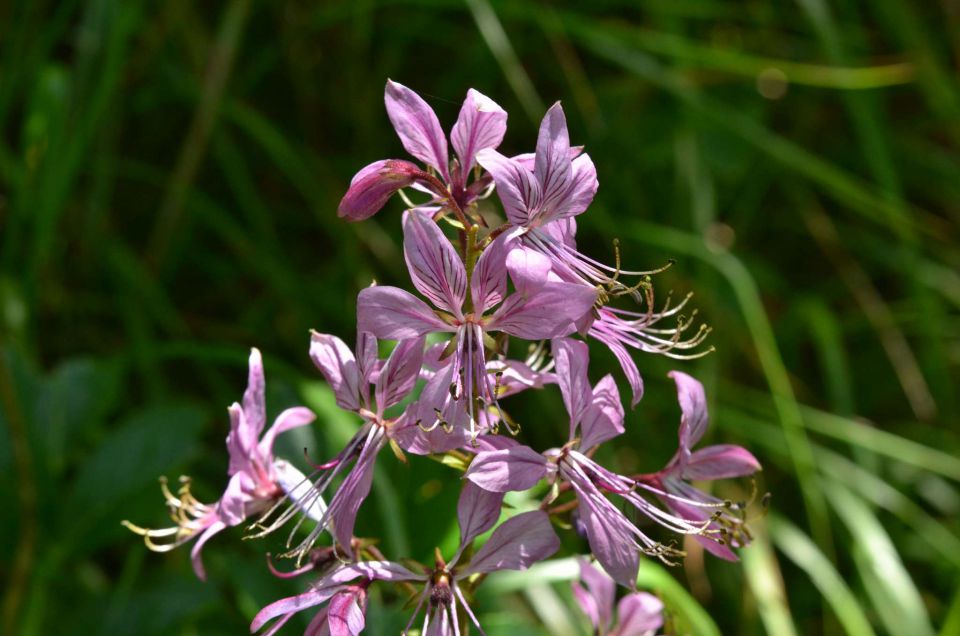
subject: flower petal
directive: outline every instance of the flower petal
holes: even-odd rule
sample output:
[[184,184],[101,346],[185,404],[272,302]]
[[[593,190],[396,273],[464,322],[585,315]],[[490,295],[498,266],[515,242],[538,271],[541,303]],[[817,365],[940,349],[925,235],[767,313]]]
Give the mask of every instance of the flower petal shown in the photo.
[[654,634],[664,623],[663,613],[664,605],[662,601],[655,596],[645,592],[636,592],[623,597],[617,605],[618,615],[618,627],[615,632],[615,636],[643,636],[647,634]]
[[458,578],[463,578],[475,573],[486,573],[505,569],[523,570],[555,553],[560,548],[560,542],[546,512],[536,510],[520,514],[506,521],[495,530],[489,539],[476,553],[468,566],[458,574]]
[[526,446],[518,445],[504,450],[481,452],[473,460],[464,477],[487,491],[503,493],[530,489],[549,473],[549,463],[545,457]]
[[460,543],[461,547],[468,545],[471,541],[494,526],[499,519],[503,497],[503,493],[495,493],[483,489],[468,480],[461,490],[457,511],[460,530]]
[[593,200],[598,189],[598,181],[596,169],[589,155],[583,154],[576,158],[571,165],[572,172],[570,181],[561,201],[555,207],[544,214],[544,218],[555,220],[572,217],[585,211]]
[[598,622],[593,623],[604,632],[611,624],[616,591],[616,582],[605,573],[597,569],[586,559],[578,558],[580,569],[580,578],[587,585],[590,595],[595,601],[597,609],[597,616]]
[[362,632],[365,626],[365,619],[364,612],[360,605],[361,597],[366,595],[364,590],[358,588],[345,590],[337,593],[331,598],[328,608],[327,622],[329,629],[330,636],[356,636]]
[[361,387],[373,381],[371,378],[377,369],[378,359],[378,345],[377,338],[371,333],[358,330],[356,352],[357,364],[360,377],[359,383]]
[[[599,615],[598,601],[578,582],[574,581],[571,584],[571,591],[575,600],[583,613],[587,616],[596,633],[605,633],[599,630],[601,625]],[[605,628],[607,623],[602,623]]]
[[256,632],[270,620],[277,617],[296,613],[325,602],[340,588],[334,587],[321,588],[315,587],[305,593],[281,599],[272,603],[261,609],[254,618],[250,627],[251,634]]
[[285,410],[278,416],[271,427],[266,432],[261,440],[258,448],[261,460],[268,463],[272,460],[273,454],[272,450],[276,437],[286,431],[301,427],[312,423],[316,417],[314,413],[305,407],[294,407]]
[[605,344],[618,360],[626,378],[631,387],[632,393],[631,408],[635,407],[643,397],[644,391],[644,386],[643,381],[635,362],[621,342],[599,330],[595,328],[591,328],[588,332],[588,335]]
[[508,244],[512,239],[508,233],[503,233],[484,249],[474,268],[471,283],[471,296],[473,303],[474,311],[481,314],[503,301],[507,289],[507,275],[506,262],[508,250]]
[[576,433],[576,427],[580,422],[593,398],[592,392],[587,374],[589,359],[588,347],[584,342],[566,338],[559,338],[552,341],[551,349],[556,365],[556,375],[566,409],[570,417],[569,439],[573,439]]
[[449,180],[447,161],[448,157],[447,143],[438,119],[432,108],[417,94],[401,84],[388,80],[385,91],[385,102],[388,116],[404,147],[410,154],[436,169],[445,179]]
[[309,353],[312,360],[334,392],[337,405],[344,410],[357,411],[361,405],[361,387],[362,380],[359,367],[352,351],[340,338],[332,335],[312,332]]
[[476,161],[492,175],[496,186],[496,190],[508,219],[514,226],[526,226],[531,212],[537,209],[540,199],[540,187],[531,172],[518,163],[490,148],[477,152]]
[[750,452],[740,446],[732,445],[713,445],[696,451],[691,454],[682,471],[682,477],[687,480],[695,481],[700,480],[714,480],[739,477],[752,474],[761,469],[759,462]]
[[337,212],[339,217],[352,221],[360,221],[371,217],[383,207],[392,195],[402,188],[413,185],[416,180],[427,176],[422,170],[412,163],[402,160],[388,159],[374,162],[365,167],[354,176],[348,189],[339,204]]
[[587,449],[619,436],[624,432],[624,419],[625,415],[617,386],[612,376],[608,374],[597,383],[593,390],[593,397],[580,422],[581,436],[580,448]]
[[412,281],[415,287],[437,307],[460,317],[466,293],[466,271],[462,261],[450,242],[432,219],[421,212],[409,209],[403,216],[404,255]]
[[193,545],[191,551],[191,562],[196,576],[202,581],[206,581],[206,573],[202,562],[201,553],[206,542],[215,535],[227,527],[225,523],[217,519],[205,529]]
[[681,452],[687,451],[698,442],[706,431],[708,420],[705,393],[701,383],[685,373],[675,370],[667,374],[674,380],[677,386],[678,398],[682,414],[679,435]]
[[422,362],[425,343],[425,336],[400,341],[391,354],[377,379],[375,391],[377,407],[381,410],[388,408],[400,402],[411,392],[417,380]]
[[471,88],[469,89],[458,118],[451,131],[451,141],[461,165],[461,182],[465,184],[470,171],[474,165],[477,151],[486,148],[496,148],[503,140],[507,126],[507,113],[491,99]]
[[414,338],[433,332],[450,330],[447,324],[440,320],[426,303],[404,290],[394,287],[373,286],[364,289],[358,294],[357,309],[358,329],[374,334],[377,338],[395,340]]
[[505,265],[518,292],[525,296],[532,295],[550,280],[550,275],[552,266],[549,258],[538,251],[524,246],[516,246],[507,253]]
[[262,357],[258,349],[252,347],[249,359],[248,382],[242,403],[247,426],[244,432],[248,436],[249,446],[253,446],[266,424],[265,401],[265,382]]
[[384,438],[382,433],[375,429],[368,437],[360,455],[349,474],[339,488],[330,503],[329,514],[333,522],[333,533],[346,557],[353,558],[352,542],[357,513],[370,491],[374,472],[376,458],[384,443]]
[[307,517],[316,522],[320,522],[326,511],[326,505],[321,495],[315,490],[311,481],[295,467],[284,459],[274,461],[273,468],[275,482],[286,494],[290,501],[294,503]]
[[588,286],[571,283],[551,282],[544,285],[534,293],[526,297],[520,293],[515,293],[508,297],[494,315],[487,327],[491,330],[500,330],[523,339],[532,340],[552,338],[569,335],[576,330],[574,321],[591,309],[596,298],[596,291]]
[[634,588],[639,565],[639,551],[633,539],[627,520],[620,511],[613,506],[592,483],[571,482],[577,494],[579,502],[578,511],[592,552],[604,569],[615,581],[628,588]]
[[564,197],[569,187],[572,174],[569,137],[564,113],[561,105],[558,101],[548,110],[541,123],[536,149],[534,173],[541,190],[541,201],[540,208],[544,210],[553,210],[563,203]]

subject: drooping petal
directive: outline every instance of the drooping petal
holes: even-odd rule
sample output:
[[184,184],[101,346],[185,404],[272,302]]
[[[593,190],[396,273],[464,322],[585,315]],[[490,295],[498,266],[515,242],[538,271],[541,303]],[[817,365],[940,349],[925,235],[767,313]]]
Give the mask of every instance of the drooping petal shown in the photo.
[[461,547],[465,546],[474,539],[494,526],[499,519],[503,497],[503,493],[495,493],[483,489],[468,480],[462,488],[457,510],[460,533],[460,543]]
[[448,158],[447,143],[438,119],[432,108],[417,94],[401,84],[388,80],[385,91],[385,102],[388,116],[404,147],[410,154],[436,169],[448,181],[449,179],[447,162]]
[[654,634],[664,624],[663,613],[664,603],[654,595],[644,592],[631,593],[621,599],[617,606],[618,614],[618,627],[611,636],[642,636]]
[[255,633],[269,621],[280,616],[291,615],[309,608],[314,607],[327,601],[340,589],[335,586],[322,588],[315,587],[305,593],[281,599],[272,603],[261,609],[254,618],[250,627],[251,633]]
[[568,335],[577,330],[574,321],[592,308],[596,297],[596,291],[588,286],[570,283],[549,282],[527,298],[520,293],[515,293],[508,297],[494,315],[488,325],[489,330],[499,330],[523,339],[534,340],[554,338]]
[[358,511],[370,491],[373,478],[376,458],[383,445],[385,439],[381,431],[374,429],[367,439],[358,459],[350,472],[335,494],[330,504],[329,513],[333,523],[333,533],[345,555],[352,558],[353,554],[351,543]]
[[596,329],[591,329],[588,334],[607,346],[617,359],[631,388],[632,392],[631,407],[635,407],[643,397],[644,389],[643,381],[636,364],[624,346],[616,339],[608,336],[603,332]]
[[496,190],[508,219],[513,225],[525,227],[529,221],[530,213],[538,208],[540,197],[540,188],[532,173],[520,164],[492,149],[483,149],[476,154],[477,162],[492,175],[496,186]]
[[579,558],[580,572],[580,578],[587,586],[590,596],[595,599],[597,611],[597,621],[593,624],[605,631],[611,624],[616,591],[616,584],[613,579],[593,566],[590,562],[583,558]]
[[634,541],[626,519],[602,494],[591,482],[580,483],[571,482],[577,494],[579,503],[578,510],[592,552],[607,573],[616,581],[622,585],[630,588],[634,587],[639,566],[639,551]]
[[334,392],[337,405],[342,409],[356,412],[361,406],[361,389],[366,391],[368,387],[361,387],[362,381],[360,370],[353,353],[347,345],[338,337],[331,335],[312,332],[309,353],[312,360]]
[[364,220],[376,214],[386,203],[392,195],[402,188],[413,185],[417,180],[427,175],[413,163],[394,159],[387,159],[374,162],[365,167],[354,176],[348,189],[339,204],[337,212],[339,217],[352,221]]
[[707,428],[707,414],[706,399],[703,387],[701,383],[687,374],[680,371],[672,371],[667,374],[676,382],[679,402],[682,414],[679,434],[681,451],[688,451],[701,439]]
[[466,273],[464,265],[456,251],[432,218],[416,210],[407,210],[403,217],[404,253],[409,272],[414,286],[437,307],[451,313],[458,318],[462,316],[462,309],[466,292]]
[[536,150],[534,173],[541,190],[541,210],[554,210],[562,202],[570,183],[572,170],[569,157],[570,151],[569,135],[562,106],[557,101],[546,113],[541,123]]
[[552,341],[551,349],[556,365],[556,375],[566,409],[570,418],[570,427],[569,438],[574,439],[576,427],[580,422],[593,398],[593,394],[589,382],[587,371],[589,360],[589,353],[586,343],[568,338],[558,338]]
[[618,388],[612,376],[608,374],[599,381],[594,388],[592,401],[588,406],[580,422],[581,436],[580,448],[587,449],[616,437],[624,432],[624,419],[625,415]]
[[216,520],[207,527],[200,535],[192,547],[191,552],[191,560],[192,566],[197,577],[202,581],[206,581],[206,576],[205,569],[202,562],[201,552],[206,542],[215,535],[228,526],[220,520]]
[[273,455],[272,450],[276,437],[286,431],[301,427],[312,423],[316,417],[314,413],[305,407],[294,407],[285,410],[277,417],[273,424],[264,435],[258,447],[260,456],[264,463],[271,463]]
[[548,474],[550,465],[545,457],[526,446],[518,445],[504,450],[481,452],[473,460],[464,477],[485,490],[502,493],[526,490],[533,487]]
[[503,233],[486,247],[478,260],[474,269],[471,281],[471,296],[475,313],[482,314],[502,301],[505,295],[507,287],[507,276],[506,261],[508,250],[508,244],[512,239],[508,233]]
[[372,333],[380,339],[400,340],[414,338],[433,332],[452,330],[423,301],[404,290],[394,287],[375,286],[362,289],[358,296],[357,307],[358,329]]
[[[588,617],[594,629],[598,634],[601,625],[599,615],[598,602],[596,598],[592,595],[576,580],[571,583],[571,591],[575,600],[584,614]],[[604,627],[607,623],[603,623]]]
[[476,154],[481,149],[498,147],[504,138],[507,125],[507,113],[491,99],[473,89],[469,89],[458,118],[451,131],[451,142],[461,164],[461,182],[465,185],[467,177],[475,162]]
[[456,578],[463,578],[474,573],[484,573],[506,569],[523,570],[555,553],[560,548],[560,541],[546,513],[537,509],[516,516],[501,524],[493,533],[489,539],[476,553],[468,566]]
[[740,446],[732,445],[713,445],[696,451],[691,454],[681,474],[684,479],[692,481],[704,480],[705,481],[739,477],[749,475],[761,469],[759,462],[750,452]]
[[413,388],[418,377],[424,352],[425,336],[401,341],[391,354],[377,379],[375,393],[378,408],[382,410],[397,404],[407,396]]

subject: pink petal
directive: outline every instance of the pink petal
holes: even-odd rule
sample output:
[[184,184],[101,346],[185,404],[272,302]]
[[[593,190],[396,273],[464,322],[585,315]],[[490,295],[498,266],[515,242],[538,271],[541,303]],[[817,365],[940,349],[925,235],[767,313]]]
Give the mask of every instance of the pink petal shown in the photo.
[[205,529],[193,545],[191,551],[191,562],[196,576],[202,581],[206,581],[206,573],[202,561],[201,552],[206,542],[215,535],[228,526],[220,520],[216,520]]
[[550,282],[528,297],[516,292],[508,297],[494,315],[487,327],[491,330],[499,330],[526,340],[535,340],[559,337],[573,333],[576,328],[574,321],[591,309],[596,298],[596,291],[588,286],[570,283]]
[[230,420],[230,430],[226,438],[226,444],[229,456],[228,475],[232,476],[247,469],[257,443],[256,435],[259,435],[259,431],[252,437],[249,426],[242,408],[239,404],[235,403],[228,407],[228,413]]
[[587,374],[589,359],[588,347],[585,343],[567,338],[559,338],[552,341],[551,349],[556,365],[556,375],[566,409],[570,417],[570,440],[575,436],[575,427],[580,421],[593,397]]
[[594,626],[598,626],[605,631],[611,624],[616,591],[616,584],[613,579],[593,566],[587,559],[578,558],[580,569],[580,578],[588,587],[590,596],[595,599],[598,622],[594,622]]
[[376,384],[375,394],[378,409],[382,410],[390,407],[398,403],[406,397],[412,390],[418,377],[422,361],[425,342],[425,336],[413,339],[403,340],[397,345],[379,374]]
[[[599,614],[598,601],[578,582],[575,581],[571,583],[571,591],[574,597],[581,610],[589,619],[594,630],[598,630],[601,625]],[[609,624],[605,622],[601,624],[605,627]],[[604,633],[599,631],[596,633]]]
[[282,489],[289,499],[293,503],[309,518],[316,522],[321,522],[326,511],[326,505],[320,493],[316,492],[311,481],[295,467],[285,460],[280,459],[273,462],[273,473],[275,484]]
[[546,284],[550,278],[551,268],[551,262],[549,258],[536,250],[522,246],[516,246],[508,252],[505,261],[505,266],[518,292],[525,296],[532,295]]
[[540,188],[532,173],[520,164],[492,149],[484,149],[477,153],[476,160],[493,178],[496,185],[496,190],[508,219],[515,226],[526,226],[529,221],[530,212],[538,207],[540,198]]
[[713,445],[696,451],[691,454],[682,471],[682,478],[693,481],[700,480],[714,480],[739,477],[752,474],[761,469],[759,462],[750,452],[740,446],[732,445]]
[[381,339],[399,340],[414,338],[436,331],[450,331],[449,326],[437,317],[426,303],[404,290],[394,287],[375,286],[362,289],[358,296],[357,305],[357,315],[358,329],[369,332]]
[[604,569],[615,581],[628,588],[634,588],[639,565],[639,551],[634,541],[626,517],[608,501],[604,499],[602,493],[591,483],[579,483],[571,482],[578,496],[580,519],[586,531],[588,542],[592,552]]
[[255,499],[252,493],[258,485],[248,472],[238,472],[231,477],[225,490],[216,506],[216,514],[227,526],[235,526],[243,522],[247,515],[247,505]]
[[432,219],[421,212],[409,209],[403,215],[404,254],[413,285],[437,307],[460,317],[466,293],[466,272],[463,262],[450,242]]
[[593,397],[580,422],[581,437],[580,448],[587,449],[619,436],[624,432],[624,419],[625,415],[617,386],[612,376],[608,374],[597,383],[593,390]]
[[667,374],[674,380],[677,386],[678,398],[682,414],[679,434],[681,451],[690,449],[701,439],[706,430],[708,421],[705,393],[701,383],[685,373],[675,370]]
[[252,621],[250,628],[251,633],[256,632],[270,620],[277,617],[296,613],[325,602],[337,591],[338,587],[329,587],[327,588],[315,588],[302,594],[281,599],[261,609]]
[[460,161],[462,173],[461,180],[464,184],[474,164],[476,153],[483,148],[496,148],[503,140],[507,125],[507,113],[495,102],[474,89],[469,89],[458,118],[451,131],[451,142]]
[[365,626],[365,618],[364,613],[360,606],[360,594],[366,595],[362,589],[339,592],[330,599],[327,620],[331,636],[356,636],[362,632]]
[[363,387],[359,367],[352,351],[340,338],[332,335],[312,332],[309,353],[312,360],[334,392],[337,405],[344,410],[357,411],[361,405],[361,390],[367,391],[367,387]]
[[487,491],[503,493],[530,489],[549,473],[549,463],[545,457],[526,446],[518,445],[504,450],[481,452],[473,460],[464,477]]
[[358,370],[360,376],[359,385],[362,387],[368,383],[373,381],[371,378],[377,367],[378,361],[378,345],[377,338],[371,333],[358,330],[356,352]]
[[286,431],[301,427],[312,423],[316,417],[314,413],[305,407],[294,407],[285,410],[277,417],[273,424],[264,435],[259,445],[260,459],[266,463],[270,463],[273,456],[272,450],[276,437]]
[[662,601],[652,594],[641,592],[636,592],[623,597],[618,604],[618,626],[612,636],[643,636],[647,634],[653,635],[664,623],[663,614],[664,605]]
[[558,101],[547,112],[542,121],[538,137],[535,160],[534,173],[541,189],[541,209],[551,210],[561,203],[570,183],[572,171],[569,157],[570,149],[569,137],[564,112]]
[[644,386],[642,378],[636,365],[626,348],[620,342],[597,329],[591,328],[588,333],[588,335],[605,344],[618,360],[626,378],[631,387],[632,393],[631,408],[635,407],[643,397],[644,390]]
[[460,530],[460,547],[466,546],[474,539],[494,526],[499,518],[504,494],[491,492],[483,489],[471,482],[468,481],[464,483],[458,503],[457,513]]
[[507,287],[507,276],[506,261],[508,249],[508,242],[512,240],[508,233],[503,233],[486,247],[478,260],[474,269],[471,281],[471,296],[475,312],[481,314],[500,303],[505,295]]
[[258,349],[254,348],[250,352],[247,390],[244,394],[242,403],[247,425],[243,435],[249,437],[245,446],[252,447],[255,443],[266,423],[265,404],[265,383],[262,357]]
[[464,578],[474,573],[484,573],[506,569],[523,570],[555,553],[560,548],[560,541],[556,534],[546,513],[538,509],[515,516],[502,524],[493,532],[489,539],[476,553],[467,568],[458,574],[458,578]]
[[567,188],[557,206],[545,212],[542,218],[561,219],[577,215],[586,210],[594,198],[598,189],[598,182],[596,169],[588,154],[583,154],[572,162],[572,174]]
[[339,204],[337,212],[339,217],[352,221],[360,221],[370,217],[382,209],[392,195],[402,188],[413,185],[419,179],[427,175],[415,165],[406,161],[389,159],[375,162],[365,167],[354,176],[348,189]]
[[354,533],[356,517],[360,508],[370,491],[374,472],[376,458],[384,443],[384,438],[375,434],[368,437],[359,457],[349,474],[336,492],[329,506],[329,514],[333,524],[333,532],[345,555],[352,558],[353,554],[351,543]]
[[447,161],[448,157],[447,143],[438,119],[432,108],[416,93],[401,84],[388,80],[385,91],[385,102],[388,115],[404,147],[410,154],[436,169],[445,179],[449,180]]

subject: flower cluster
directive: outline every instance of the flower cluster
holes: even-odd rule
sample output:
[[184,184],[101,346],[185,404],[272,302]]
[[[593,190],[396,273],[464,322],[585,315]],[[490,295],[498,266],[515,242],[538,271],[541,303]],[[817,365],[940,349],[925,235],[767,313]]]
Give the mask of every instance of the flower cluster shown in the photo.
[[[684,372],[672,371],[681,410],[678,452],[662,470],[652,474],[622,475],[593,459],[595,450],[625,433],[625,410],[613,375],[590,384],[588,340],[596,340],[611,351],[622,368],[635,407],[643,395],[643,383],[630,350],[681,358],[694,357],[708,330],[702,326],[687,335],[693,321],[680,315],[685,303],[655,309],[651,275],[660,270],[629,271],[603,263],[577,251],[575,218],[590,206],[599,185],[591,156],[571,144],[561,104],[549,108],[540,127],[535,153],[508,157],[497,151],[506,133],[507,112],[471,88],[450,134],[453,158],[435,112],[415,92],[390,80],[385,95],[387,113],[406,151],[421,164],[403,159],[380,159],[359,171],[339,205],[339,216],[357,222],[378,213],[395,193],[407,204],[401,220],[405,261],[415,294],[398,287],[374,285],[358,292],[356,348],[333,335],[312,332],[309,353],[342,409],[357,417],[359,430],[338,454],[304,474],[273,455],[273,440],[283,431],[311,423],[315,416],[304,407],[285,410],[265,434],[264,377],[260,353],[253,349],[243,401],[230,407],[228,484],[219,502],[204,505],[190,494],[188,481],[176,496],[162,485],[175,526],[161,530],[125,524],[159,552],[195,539],[192,555],[196,574],[204,579],[200,550],[213,534],[246,522],[248,536],[262,536],[284,528],[292,570],[276,576],[312,578],[302,594],[271,603],[256,616],[250,629],[272,635],[296,613],[317,606],[308,634],[359,634],[363,629],[370,585],[397,585],[411,594],[413,609],[405,634],[422,614],[422,634],[459,634],[471,623],[483,631],[470,603],[485,574],[505,569],[522,570],[556,553],[561,545],[554,526],[575,528],[606,575],[584,560],[572,593],[598,634],[652,634],[664,624],[661,601],[634,588],[640,560],[646,554],[669,563],[683,554],[677,542],[661,535],[691,536],[717,557],[735,560],[734,550],[750,541],[743,505],[716,498],[694,483],[750,475],[761,467],[746,449],[724,444],[693,450],[707,428],[706,401],[702,385]],[[371,489],[377,457],[387,447],[404,462],[408,455],[444,455],[463,472],[458,511],[460,546],[448,559],[438,550],[431,564],[388,560],[369,538],[355,536],[357,515]],[[540,451],[519,442],[520,426],[503,405],[511,396],[529,390],[558,386],[568,418],[556,424],[560,446]],[[529,490],[542,501],[535,509],[511,515],[502,506],[506,493]],[[612,617],[617,583],[629,591],[618,603],[618,622]],[[525,359],[511,358],[517,340],[529,342]],[[497,220],[488,199],[498,196],[505,215]],[[387,358],[380,358],[381,340],[396,342]],[[611,306],[620,297],[636,302],[633,310]],[[474,542],[493,531],[474,552]]]

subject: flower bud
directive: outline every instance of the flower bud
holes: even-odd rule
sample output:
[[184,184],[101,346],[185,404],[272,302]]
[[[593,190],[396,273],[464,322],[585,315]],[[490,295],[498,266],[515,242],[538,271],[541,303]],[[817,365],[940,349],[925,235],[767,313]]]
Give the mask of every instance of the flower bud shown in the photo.
[[338,206],[338,215],[351,221],[358,221],[366,219],[378,212],[392,195],[400,189],[409,186],[420,177],[425,176],[422,170],[412,163],[401,160],[388,159],[374,162],[360,170],[352,179],[350,187]]

